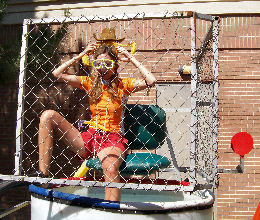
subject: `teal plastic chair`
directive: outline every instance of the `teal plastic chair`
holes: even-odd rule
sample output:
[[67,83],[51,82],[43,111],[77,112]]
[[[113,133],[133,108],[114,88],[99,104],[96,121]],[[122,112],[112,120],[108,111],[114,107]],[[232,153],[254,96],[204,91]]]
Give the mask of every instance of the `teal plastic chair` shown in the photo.
[[[125,136],[128,140],[128,150],[147,150],[147,152],[141,152],[131,153],[126,155],[125,160],[121,165],[120,170],[120,175],[149,175],[160,169],[168,167],[170,165],[170,161],[167,157],[148,152],[161,147],[165,140],[166,134],[166,115],[163,109],[156,105],[140,105],[142,104],[133,105],[127,104],[126,109],[124,123],[125,132]],[[97,158],[92,158],[87,161],[86,164],[87,167],[92,168],[96,170],[102,171],[102,166],[100,160]]]

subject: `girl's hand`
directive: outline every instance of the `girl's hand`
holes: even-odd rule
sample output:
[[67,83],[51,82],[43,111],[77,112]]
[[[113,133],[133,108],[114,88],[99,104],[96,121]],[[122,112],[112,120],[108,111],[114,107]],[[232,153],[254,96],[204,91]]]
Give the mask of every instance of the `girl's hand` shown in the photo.
[[[118,46],[116,47],[118,54],[118,59],[121,61],[125,62],[129,62],[132,55],[124,48],[120,46]],[[120,57],[120,55],[124,56],[125,57]]]
[[87,55],[88,55],[95,51],[99,45],[100,44],[94,43],[88,45],[87,46],[84,50],[80,55],[82,55],[82,56],[86,54]]

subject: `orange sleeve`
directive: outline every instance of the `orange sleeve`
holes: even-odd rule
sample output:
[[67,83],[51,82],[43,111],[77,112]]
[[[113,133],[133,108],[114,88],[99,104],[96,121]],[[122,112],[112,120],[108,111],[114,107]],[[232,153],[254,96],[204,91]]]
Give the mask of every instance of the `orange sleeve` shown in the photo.
[[89,77],[85,76],[78,76],[78,78],[80,81],[80,88],[85,90],[89,91],[91,87],[91,79]]
[[124,78],[123,80],[122,78],[123,86],[123,92],[128,95],[130,95],[130,93],[132,93],[134,89],[134,85],[133,87],[134,81],[137,79],[133,78]]

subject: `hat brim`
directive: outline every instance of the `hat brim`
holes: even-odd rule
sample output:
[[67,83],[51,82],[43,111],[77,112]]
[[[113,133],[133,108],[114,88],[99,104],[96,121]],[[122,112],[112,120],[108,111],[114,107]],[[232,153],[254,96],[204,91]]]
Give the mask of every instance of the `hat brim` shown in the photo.
[[125,38],[126,37],[117,39],[112,38],[114,39],[111,38],[109,39],[110,38],[106,39],[102,39],[97,37],[96,34],[93,34],[93,37],[98,41],[111,41],[122,42]]

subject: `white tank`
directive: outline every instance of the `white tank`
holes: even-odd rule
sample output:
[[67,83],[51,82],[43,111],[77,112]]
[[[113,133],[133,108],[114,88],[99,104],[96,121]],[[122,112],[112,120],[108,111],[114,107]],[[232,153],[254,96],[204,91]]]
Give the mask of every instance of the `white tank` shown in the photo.
[[104,188],[75,186],[68,186],[56,188],[51,190],[31,185],[29,188],[32,194],[31,199],[31,220],[51,219],[54,220],[58,219],[69,220],[85,219],[98,220],[129,220],[156,220],[154,219],[163,220],[161,219],[188,220],[204,220],[213,219],[213,207],[214,199],[210,192],[206,190],[200,190],[192,193],[179,191],[180,192],[166,191],[142,190],[122,189],[121,200],[120,202],[113,202],[104,200]]

